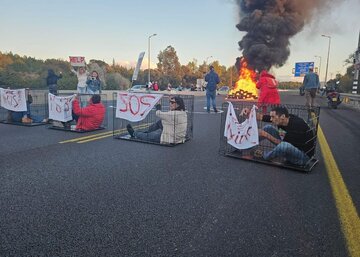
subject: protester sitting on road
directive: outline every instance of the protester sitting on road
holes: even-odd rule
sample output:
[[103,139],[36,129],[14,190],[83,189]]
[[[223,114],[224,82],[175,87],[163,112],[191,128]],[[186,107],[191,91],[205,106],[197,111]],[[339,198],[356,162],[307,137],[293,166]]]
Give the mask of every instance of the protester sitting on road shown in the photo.
[[101,99],[100,95],[96,94],[89,99],[89,103],[87,107],[81,108],[79,102],[78,95],[73,102],[73,112],[75,115],[75,120],[77,120],[76,129],[78,130],[82,130],[86,131],[93,130],[100,128],[101,125],[104,119],[105,113],[105,106],[101,103]]
[[[283,157],[288,162],[295,165],[304,166],[315,153],[315,142],[316,138],[309,126],[304,120],[297,116],[289,113],[286,107],[281,106],[277,106],[272,108],[269,115],[264,115],[260,113],[257,114],[257,119],[266,122],[271,122],[278,127],[277,128],[271,125],[266,125],[263,129],[259,129],[259,136],[260,140],[267,139],[276,146],[268,152],[264,152],[259,149],[255,152],[257,156],[262,158],[265,160],[271,160],[277,157]],[[249,116],[250,110],[247,108],[242,110],[241,115]]]
[[47,122],[47,119],[32,114],[31,111],[31,105],[33,101],[33,99],[29,88],[27,88],[25,93],[27,100],[26,98],[27,111],[18,112],[12,111],[8,111],[8,115],[7,120],[9,122],[20,122],[25,124],[38,123]]
[[156,114],[160,119],[149,127],[146,131],[135,131],[130,124],[127,125],[127,129],[131,137],[142,140],[147,141],[164,144],[173,144],[184,143],[186,138],[187,126],[187,115],[185,111],[185,106],[184,102],[182,98],[178,96],[171,96],[169,99],[170,107],[170,111],[165,112],[161,111],[161,105],[159,104],[156,105]]

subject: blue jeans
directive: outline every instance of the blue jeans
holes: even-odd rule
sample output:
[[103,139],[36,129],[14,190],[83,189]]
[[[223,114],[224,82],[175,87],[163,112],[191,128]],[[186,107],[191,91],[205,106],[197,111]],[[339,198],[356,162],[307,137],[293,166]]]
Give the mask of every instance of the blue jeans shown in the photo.
[[135,131],[134,134],[135,138],[140,139],[146,141],[154,142],[156,143],[160,143],[161,136],[163,129],[161,119],[150,126],[149,127],[147,130],[143,131]]
[[91,89],[87,88],[86,91],[87,94],[99,94],[100,93],[99,90],[93,91]]
[[77,90],[79,94],[86,94],[86,87],[79,87],[78,85]]
[[216,110],[216,90],[214,91],[206,91],[207,107],[207,111],[210,112],[210,101],[212,102],[212,106],[215,112]]
[[22,122],[22,118],[26,115],[28,118],[32,119],[34,123],[41,123],[43,120],[44,119],[39,116],[33,115],[31,114],[30,105],[28,101],[27,104],[27,111],[19,112],[10,111],[11,113],[11,117],[12,121],[17,122]]
[[26,115],[27,115],[27,117],[32,119],[34,123],[40,123],[44,120],[40,116],[32,115],[28,112],[15,112],[11,111],[11,118],[13,122],[22,122],[22,118]]
[[57,84],[52,84],[50,85],[49,86],[49,93],[54,94],[52,95],[57,95],[58,93],[57,88]]
[[[270,160],[277,157],[283,157],[287,160],[286,161],[296,165],[303,166],[308,162],[310,158],[302,151],[298,149],[298,148],[287,142],[282,141],[281,143],[275,146],[275,148],[270,151],[263,154],[263,158],[266,160]],[[279,140],[281,140],[278,129],[270,125],[266,125],[263,129],[263,130]]]

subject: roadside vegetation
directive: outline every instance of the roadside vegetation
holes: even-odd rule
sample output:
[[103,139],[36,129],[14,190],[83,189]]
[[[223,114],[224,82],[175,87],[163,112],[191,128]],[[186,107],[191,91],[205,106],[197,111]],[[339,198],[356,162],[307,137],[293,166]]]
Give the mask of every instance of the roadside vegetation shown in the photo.
[[[77,78],[70,70],[70,64],[68,60],[52,59],[42,60],[26,56],[21,56],[11,53],[4,53],[0,52],[0,87],[22,88],[27,87],[34,89],[46,89],[46,84],[45,79],[47,75],[47,69],[53,69],[56,73],[63,72],[63,77],[58,83],[59,89],[68,90],[76,90]],[[151,70],[151,80],[159,83],[161,91],[165,89],[169,83],[174,87],[194,88],[196,84],[196,79],[203,78],[208,69],[208,64],[204,62],[200,63],[195,59],[184,65],[180,64],[176,51],[173,46],[169,46],[157,55],[157,68]],[[88,71],[97,70],[103,83],[103,89],[108,90],[122,90],[131,87],[131,78],[135,69],[117,65],[114,61],[111,65],[99,60],[89,60],[87,64]],[[219,87],[232,85],[236,82],[238,74],[235,66],[227,67],[222,65],[217,61],[211,62],[219,76],[221,81]],[[345,62],[348,68],[346,74],[337,74],[335,79],[328,81],[334,84],[338,79],[340,82],[340,90],[343,92],[350,92],[352,87],[352,83],[354,67],[352,64],[352,54]],[[280,82],[279,89],[298,89],[302,83],[296,82]],[[133,84],[147,84],[148,70],[140,70],[137,81]]]

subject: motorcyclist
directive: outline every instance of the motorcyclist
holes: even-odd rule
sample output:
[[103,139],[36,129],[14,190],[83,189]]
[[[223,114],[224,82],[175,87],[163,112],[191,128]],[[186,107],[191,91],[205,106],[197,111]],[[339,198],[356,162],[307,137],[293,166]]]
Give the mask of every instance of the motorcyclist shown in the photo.
[[[336,104],[335,106],[337,107],[342,101],[340,99],[340,93],[338,92],[338,88],[336,84],[333,84],[326,87],[326,96],[328,101],[329,107],[332,103]],[[332,99],[336,98],[337,100],[335,101]]]

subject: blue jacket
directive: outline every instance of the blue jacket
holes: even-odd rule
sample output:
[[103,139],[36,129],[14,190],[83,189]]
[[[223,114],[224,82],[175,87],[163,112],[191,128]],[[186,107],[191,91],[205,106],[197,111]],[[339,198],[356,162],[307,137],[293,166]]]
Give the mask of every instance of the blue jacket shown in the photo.
[[218,74],[213,70],[209,70],[211,71],[205,76],[205,80],[207,83],[206,87],[206,91],[210,91],[211,92],[216,91],[216,85],[221,82],[220,81]]
[[304,89],[319,88],[320,84],[319,82],[319,78],[317,74],[313,72],[309,72],[309,73],[305,75],[303,82]]
[[93,92],[99,91],[101,94],[101,85],[100,80],[96,79],[95,80],[89,79],[88,79],[86,83],[87,84],[87,88]]

